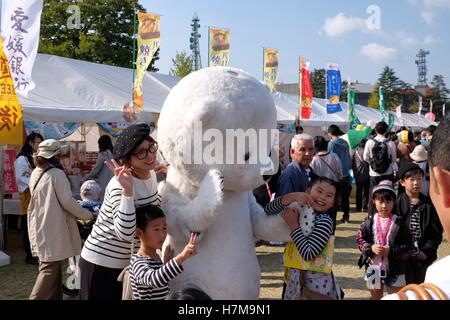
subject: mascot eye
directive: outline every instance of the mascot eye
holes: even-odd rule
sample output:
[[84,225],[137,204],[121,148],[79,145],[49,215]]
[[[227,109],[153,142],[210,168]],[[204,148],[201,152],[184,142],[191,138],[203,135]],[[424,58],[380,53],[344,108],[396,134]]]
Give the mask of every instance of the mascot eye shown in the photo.
[[248,152],[247,152],[244,157],[245,161],[247,162],[248,161],[250,157],[250,153]]

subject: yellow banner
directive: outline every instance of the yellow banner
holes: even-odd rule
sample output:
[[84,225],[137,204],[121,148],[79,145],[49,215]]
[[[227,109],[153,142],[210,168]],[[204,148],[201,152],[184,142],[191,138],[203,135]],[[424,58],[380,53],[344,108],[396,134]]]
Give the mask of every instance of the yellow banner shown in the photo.
[[278,68],[278,50],[276,49],[264,48],[264,81],[272,92],[274,87],[277,78]]
[[327,244],[319,255],[315,259],[308,261],[303,260],[297,249],[295,245],[292,241],[289,241],[284,253],[284,266],[286,267],[304,270],[327,273],[331,273],[332,264],[333,260],[334,242],[334,236],[331,236]]
[[138,53],[136,63],[137,75],[134,88],[134,109],[139,111],[143,109],[142,90],[142,80],[144,74],[152,60],[155,53],[158,49],[160,44],[160,15],[147,13],[138,12],[138,18],[139,22],[137,43],[138,47]]
[[230,53],[230,31],[226,29],[222,29],[210,28],[209,41],[209,66],[228,66],[228,62]]
[[23,117],[22,110],[17,97],[11,75],[8,61],[4,52],[2,39],[0,36],[0,66],[1,70],[0,77],[0,144],[12,144],[19,145],[23,143]]

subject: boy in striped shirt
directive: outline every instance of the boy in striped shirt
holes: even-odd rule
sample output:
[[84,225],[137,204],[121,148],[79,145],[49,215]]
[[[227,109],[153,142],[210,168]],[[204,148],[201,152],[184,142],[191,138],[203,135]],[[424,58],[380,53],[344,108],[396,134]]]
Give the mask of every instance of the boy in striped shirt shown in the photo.
[[168,246],[164,253],[164,264],[156,251],[161,249],[167,235],[167,227],[165,217],[163,212],[159,207],[149,204],[136,209],[136,235],[140,240],[140,248],[137,254],[131,255],[130,276],[134,300],[161,300],[166,298],[170,294],[168,285],[169,281],[175,277],[183,271],[182,264],[188,259],[196,254],[196,235],[192,233],[188,243],[182,252],[173,258],[173,250]]

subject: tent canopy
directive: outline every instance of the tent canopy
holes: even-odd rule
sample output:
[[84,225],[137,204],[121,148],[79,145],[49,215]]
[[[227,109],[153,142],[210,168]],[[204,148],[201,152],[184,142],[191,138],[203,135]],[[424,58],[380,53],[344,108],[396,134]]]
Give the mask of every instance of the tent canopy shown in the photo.
[[[19,100],[22,106],[25,120],[41,122],[124,122],[122,112],[124,104],[132,99],[132,85],[133,73],[132,69],[111,66],[44,54],[38,54],[33,69],[33,76],[36,86],[25,98],[19,95]],[[141,121],[150,121],[152,113],[159,113],[164,102],[171,88],[179,81],[177,77],[155,73],[145,72],[143,82],[143,90],[144,108],[140,116]]]

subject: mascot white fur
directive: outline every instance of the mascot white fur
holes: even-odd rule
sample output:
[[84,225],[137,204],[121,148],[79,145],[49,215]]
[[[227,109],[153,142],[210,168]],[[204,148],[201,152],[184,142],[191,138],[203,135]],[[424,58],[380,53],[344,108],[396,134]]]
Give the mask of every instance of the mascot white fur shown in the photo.
[[[290,230],[279,215],[268,216],[255,200],[251,190],[264,183],[260,169],[270,160],[271,142],[264,146],[256,144],[244,144],[243,159],[234,158],[234,165],[224,160],[232,150],[238,158],[240,146],[231,146],[223,142],[223,147],[213,149],[212,145],[218,146],[212,137],[226,137],[227,129],[262,132],[276,128],[276,109],[272,96],[265,85],[241,70],[222,67],[201,69],[185,77],[172,89],[163,106],[158,123],[158,142],[161,150],[170,164],[166,181],[160,185],[162,204],[168,226],[168,235],[164,247],[170,244],[177,255],[187,243],[191,232],[199,232],[197,239],[197,255],[185,262],[183,273],[170,282],[171,290],[179,290],[187,286],[195,286],[203,290],[214,299],[258,299],[260,287],[260,270],[255,251],[255,241],[259,239],[278,241],[289,241]],[[248,161],[254,156],[259,152],[258,161]],[[200,127],[203,136],[198,137]]]

